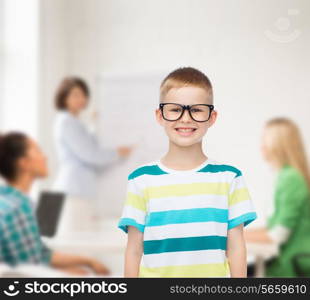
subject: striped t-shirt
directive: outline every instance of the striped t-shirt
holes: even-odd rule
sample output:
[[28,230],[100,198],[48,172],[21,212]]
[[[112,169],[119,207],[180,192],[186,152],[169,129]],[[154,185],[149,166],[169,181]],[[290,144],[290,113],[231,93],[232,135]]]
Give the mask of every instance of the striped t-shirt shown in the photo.
[[129,226],[133,226],[144,233],[143,244],[144,249],[139,272],[139,277],[230,277],[230,272],[226,254],[228,230],[243,223],[245,226],[257,218],[255,210],[241,172],[235,167],[218,163],[209,159],[193,170],[183,171],[172,170],[166,167],[159,161],[139,167],[128,176],[128,184],[127,197],[122,215],[118,227],[127,232]]

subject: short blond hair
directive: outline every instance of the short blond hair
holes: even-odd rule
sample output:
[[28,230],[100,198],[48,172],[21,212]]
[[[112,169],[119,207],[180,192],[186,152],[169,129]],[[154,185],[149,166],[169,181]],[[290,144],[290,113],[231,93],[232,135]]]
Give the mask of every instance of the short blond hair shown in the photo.
[[202,72],[194,68],[190,67],[183,67],[175,70],[168,74],[162,82],[160,86],[160,102],[171,88],[178,88],[186,86],[190,86],[199,87],[203,89],[208,93],[209,97],[210,103],[213,104],[213,91],[211,82],[207,76]]

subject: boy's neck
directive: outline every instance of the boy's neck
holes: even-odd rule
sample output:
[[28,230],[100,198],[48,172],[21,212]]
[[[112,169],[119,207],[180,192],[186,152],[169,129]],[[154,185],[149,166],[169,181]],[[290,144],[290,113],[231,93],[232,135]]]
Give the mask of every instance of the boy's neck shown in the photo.
[[161,161],[166,167],[177,170],[189,170],[199,166],[205,161],[206,161],[207,157],[203,152],[202,147],[202,142],[186,147],[181,147],[171,142],[169,144],[169,149],[167,153],[161,160]]
[[33,181],[34,180],[32,176],[24,175],[18,176],[19,177],[14,180],[9,182],[8,181],[9,185],[10,185],[18,190],[24,194],[28,194],[30,191]]

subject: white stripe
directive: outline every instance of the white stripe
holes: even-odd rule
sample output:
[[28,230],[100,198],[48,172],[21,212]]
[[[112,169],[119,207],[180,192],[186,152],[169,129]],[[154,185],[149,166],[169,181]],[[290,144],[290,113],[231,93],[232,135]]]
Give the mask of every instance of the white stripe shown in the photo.
[[255,210],[252,201],[249,199],[230,206],[229,211],[229,220],[233,219],[247,213],[256,211]]
[[231,186],[231,190],[230,193],[232,193],[236,190],[239,189],[246,188],[245,180],[244,180],[243,176],[239,176],[235,178]]
[[123,211],[121,219],[122,218],[130,218],[134,219],[137,223],[144,225],[145,223],[145,214],[144,212],[133,207],[128,205],[125,205]]
[[219,195],[212,195],[202,194],[200,195],[194,195],[174,197],[156,198],[152,198],[149,200],[148,207],[150,212],[166,211],[171,210],[177,210],[199,208],[207,208],[212,207],[210,208],[228,209],[228,201],[227,196]]
[[143,195],[142,190],[143,192],[143,186],[141,186],[141,182],[138,183],[134,180],[130,180],[129,182],[128,180],[127,187],[127,192],[130,192],[134,194],[138,195],[142,197]]
[[222,172],[214,173],[194,172],[190,174],[182,173],[175,173],[158,175],[154,176],[145,174],[135,178],[135,181],[142,186],[154,187],[161,186],[179,184],[202,183],[231,183],[235,175],[236,174],[228,171],[224,171],[226,172]]
[[142,261],[142,265],[147,268],[166,267],[171,266],[190,265],[203,264],[224,263],[226,258],[225,254],[225,250],[202,250],[198,251],[188,251],[172,252],[168,252],[157,254],[153,254],[143,255]]
[[160,226],[152,226],[150,227],[146,226],[144,233],[144,240],[157,240],[171,238],[179,238],[188,237],[205,236],[212,235],[227,236],[227,223],[209,222],[199,222],[195,223],[177,224],[172,224]]

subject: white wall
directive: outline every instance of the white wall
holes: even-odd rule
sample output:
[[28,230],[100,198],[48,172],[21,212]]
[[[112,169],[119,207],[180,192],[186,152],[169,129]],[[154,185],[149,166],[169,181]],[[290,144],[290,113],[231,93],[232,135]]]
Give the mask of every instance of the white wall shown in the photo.
[[38,67],[38,0],[23,1],[17,0],[5,0],[1,2],[1,27],[0,31],[1,49],[1,69],[2,79],[0,84],[1,91],[0,95],[1,99],[0,105],[1,113],[1,130],[22,130],[34,137],[37,137],[37,121]]
[[[53,115],[50,103],[56,85],[64,74],[73,74],[83,76],[94,90],[98,74],[149,72],[160,72],[173,69],[177,67],[190,65],[205,71],[213,83],[215,92],[215,104],[219,114],[218,122],[206,137],[208,154],[218,160],[234,164],[244,171],[261,219],[263,221],[272,196],[272,179],[271,172],[261,159],[259,151],[259,141],[261,129],[266,119],[280,115],[289,116],[295,120],[302,129],[308,150],[310,147],[310,136],[307,131],[309,124],[309,96],[310,88],[308,82],[310,66],[309,54],[310,50],[310,21],[309,17],[310,2],[306,0],[295,1],[281,0],[240,0],[236,1],[186,0],[155,1],[133,0],[81,0],[53,1],[44,0],[42,7],[42,29],[41,33],[43,66],[41,70],[42,82],[41,130],[40,139],[54,162],[50,132],[50,126]],[[118,205],[109,204],[108,212],[118,214]]]
[[[0,109],[2,105],[1,105],[3,94],[3,90],[4,72],[4,39],[3,35],[4,29],[4,0],[0,0]],[[0,111],[0,127],[4,126],[3,125],[1,115],[2,115]]]
[[68,8],[65,1],[61,0],[40,0],[40,7],[40,66],[39,75],[40,79],[39,102],[38,104],[40,113],[38,117],[39,128],[38,129],[39,141],[49,160],[50,177],[40,184],[41,189],[47,189],[52,185],[57,169],[57,161],[53,141],[52,127],[55,113],[53,99],[56,88],[62,78],[68,74],[68,60],[70,49],[67,45],[67,30],[66,21],[68,13]]

